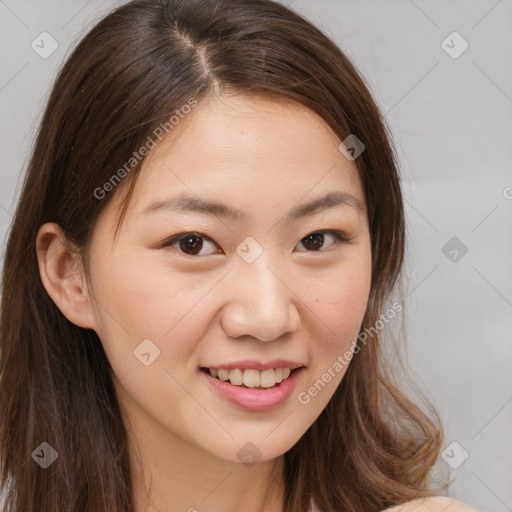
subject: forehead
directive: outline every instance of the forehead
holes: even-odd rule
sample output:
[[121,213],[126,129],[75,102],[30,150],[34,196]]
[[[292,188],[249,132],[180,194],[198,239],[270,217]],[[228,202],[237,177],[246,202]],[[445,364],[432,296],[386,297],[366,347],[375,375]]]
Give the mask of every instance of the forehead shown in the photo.
[[[269,161],[269,165],[290,159],[294,162],[308,161],[312,158],[318,161],[321,152],[327,157],[339,144],[338,137],[321,117],[304,106],[292,101],[241,95],[230,95],[209,100],[199,105],[174,128],[155,151],[159,157],[178,151],[184,146],[195,149],[187,155],[190,162],[198,160],[203,162],[205,158],[216,159],[234,159],[238,162],[245,162],[245,167]],[[334,154],[339,157],[337,150]]]
[[153,202],[186,193],[199,201],[203,198],[222,200],[237,210],[245,210],[249,204],[260,204],[262,208],[271,205],[289,207],[293,203],[302,202],[301,198],[310,199],[335,189],[350,195],[364,208],[365,201],[356,165],[344,157],[338,149],[340,139],[320,116],[303,106],[290,101],[237,95],[217,98],[199,104],[187,115],[150,151],[143,164],[129,209],[131,214],[140,215]]

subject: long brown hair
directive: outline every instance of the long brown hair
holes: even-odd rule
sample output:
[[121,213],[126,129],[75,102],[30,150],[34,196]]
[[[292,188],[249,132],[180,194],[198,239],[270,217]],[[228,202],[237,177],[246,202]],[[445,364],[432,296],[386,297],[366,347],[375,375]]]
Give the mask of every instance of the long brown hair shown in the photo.
[[[304,104],[322,117],[342,141],[352,133],[367,146],[356,162],[368,208],[372,256],[372,287],[361,333],[375,325],[384,306],[401,281],[404,258],[405,224],[399,172],[391,135],[361,76],[334,42],[293,10],[270,0],[134,0],[118,8],[96,24],[74,49],[57,76],[38,132],[8,239],[3,270],[0,335],[0,404],[2,487],[6,493],[4,511],[133,512],[127,437],[118,406],[109,363],[96,332],[70,323],[47,294],[39,275],[35,239],[41,224],[55,221],[84,258],[98,216],[114,193],[99,198],[98,192],[133,155],[173,113],[192,98],[200,102],[216,90],[271,96]],[[429,485],[429,473],[437,459],[443,439],[440,418],[426,399],[429,415],[403,393],[384,358],[380,333],[374,330],[371,340],[355,356],[330,402],[311,427],[285,455],[285,512],[306,512],[312,497],[321,511],[374,512],[419,497],[439,494]],[[119,224],[123,218],[141,167],[138,160],[115,192],[126,191]],[[31,455],[45,441],[59,454],[56,460],[44,471]]]

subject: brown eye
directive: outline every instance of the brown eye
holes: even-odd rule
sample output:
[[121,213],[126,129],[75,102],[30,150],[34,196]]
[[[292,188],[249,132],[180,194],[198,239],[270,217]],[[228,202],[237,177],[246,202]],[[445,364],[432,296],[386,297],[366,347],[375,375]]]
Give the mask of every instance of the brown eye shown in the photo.
[[[198,233],[185,233],[187,234],[178,235],[173,237],[164,244],[163,247],[169,246],[173,247],[177,245],[177,249],[185,254],[193,256],[204,255],[200,253],[204,246],[210,244],[215,247],[215,243],[210,238]],[[202,242],[206,240],[206,244]],[[206,254],[212,254],[211,252]]]
[[[219,253],[217,252],[208,252],[201,254],[202,250],[209,245],[213,248],[218,247],[212,239],[202,234],[193,232],[191,233],[186,233],[174,236],[164,243],[162,248],[171,246],[186,255],[193,256],[205,256]],[[323,246],[325,242],[325,237],[329,236],[335,240],[327,248],[339,243],[347,242],[351,239],[345,237],[341,232],[333,230],[327,231],[316,231],[309,234],[300,241],[308,251],[306,252],[323,252],[325,248]]]
[[321,249],[324,242],[326,234],[334,237],[336,241],[328,246],[329,247],[333,245],[337,242],[340,243],[346,242],[349,240],[340,233],[341,232],[335,231],[317,231],[309,234],[300,241],[310,252],[317,252]]

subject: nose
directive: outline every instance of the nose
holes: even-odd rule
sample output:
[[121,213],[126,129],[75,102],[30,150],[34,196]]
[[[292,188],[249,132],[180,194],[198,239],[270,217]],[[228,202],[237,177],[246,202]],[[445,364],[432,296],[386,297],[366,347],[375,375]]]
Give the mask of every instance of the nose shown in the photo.
[[290,278],[282,277],[286,273],[273,270],[274,265],[269,265],[270,261],[264,254],[250,264],[239,260],[228,276],[226,286],[229,298],[221,314],[221,324],[226,334],[232,338],[248,337],[255,338],[261,341],[270,341],[278,339],[286,334],[298,331],[300,324],[300,317],[296,304],[300,300],[294,292],[294,283],[290,282]]

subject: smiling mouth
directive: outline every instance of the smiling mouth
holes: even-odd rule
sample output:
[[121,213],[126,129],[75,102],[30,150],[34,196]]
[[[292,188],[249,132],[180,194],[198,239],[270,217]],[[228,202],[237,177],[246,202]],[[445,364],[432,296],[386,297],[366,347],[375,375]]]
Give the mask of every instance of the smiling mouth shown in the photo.
[[287,380],[294,372],[303,367],[295,368],[294,369],[282,367],[260,371],[255,369],[234,369],[230,370],[210,368],[201,367],[200,370],[208,374],[212,377],[235,386],[247,388],[265,389],[279,387],[281,383]]

